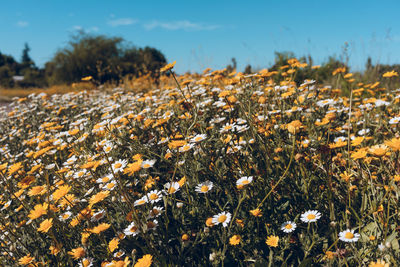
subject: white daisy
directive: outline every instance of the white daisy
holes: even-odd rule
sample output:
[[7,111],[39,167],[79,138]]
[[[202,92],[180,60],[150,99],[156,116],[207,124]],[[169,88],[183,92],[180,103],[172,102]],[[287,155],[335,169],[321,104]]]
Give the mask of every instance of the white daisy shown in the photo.
[[92,215],[91,220],[92,222],[96,222],[102,219],[106,214],[105,210],[103,209],[101,210],[100,210]]
[[162,193],[161,191],[153,190],[151,191],[147,194],[148,201],[152,204],[153,204],[161,200],[162,198]]
[[139,206],[144,204],[147,203],[147,198],[148,197],[144,196],[143,197],[139,199],[134,202],[134,206]]
[[208,181],[201,183],[196,186],[195,191],[199,193],[206,193],[212,189],[213,187],[213,183],[211,181]]
[[400,121],[400,117],[393,117],[395,118],[391,118],[389,121],[389,124],[398,124]]
[[288,222],[283,223],[281,227],[281,230],[286,233],[288,233],[293,232],[296,228],[297,227],[296,223],[290,221],[286,221]]
[[193,148],[194,146],[194,144],[186,144],[183,146],[178,148],[180,149],[177,151],[182,152],[186,152]]
[[348,230],[343,231],[339,233],[339,239],[345,242],[356,242],[360,238],[360,234],[356,233],[354,233],[354,230],[346,229]]
[[60,215],[59,216],[60,221],[65,221],[69,219],[70,217],[71,219],[72,213],[69,211],[66,212]]
[[168,194],[172,194],[177,192],[178,190],[179,192],[180,186],[178,182],[169,182],[171,183],[166,183],[164,186],[165,190]]
[[253,176],[246,176],[242,177],[236,181],[236,185],[238,186],[242,186],[247,185],[251,183],[253,179]]
[[123,231],[126,236],[134,236],[138,234],[139,233],[139,229],[135,224],[133,221],[128,227],[123,230],[125,231]]
[[300,220],[306,223],[312,222],[316,222],[319,219],[321,218],[321,213],[316,210],[309,210],[302,214]]
[[116,185],[117,185],[116,181],[112,180],[111,181],[103,186],[102,189],[107,190],[113,191],[111,190],[115,189]]
[[223,227],[227,227],[229,222],[230,222],[231,218],[231,213],[225,211],[213,216],[212,221],[213,224],[216,225],[220,224],[221,222],[223,225]]
[[190,140],[190,142],[195,143],[203,141],[205,138],[206,140],[207,135],[205,134],[199,134],[195,136]]
[[143,160],[141,164],[141,167],[145,169],[148,168],[153,167],[154,163],[155,165],[156,160]]
[[163,207],[162,207],[157,206],[153,207],[149,215],[149,218],[154,218],[160,216],[163,210]]
[[127,164],[127,160],[118,160],[112,164],[112,168],[115,173],[119,172],[123,170]]
[[109,142],[107,143],[106,144],[103,148],[103,150],[105,153],[109,153],[114,147],[112,144],[112,143]]

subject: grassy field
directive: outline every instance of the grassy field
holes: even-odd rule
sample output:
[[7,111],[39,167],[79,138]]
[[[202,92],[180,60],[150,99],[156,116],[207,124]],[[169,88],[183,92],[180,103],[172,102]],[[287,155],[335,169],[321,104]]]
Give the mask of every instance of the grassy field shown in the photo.
[[[396,266],[400,259],[398,232],[400,228],[399,205],[400,162],[399,107],[400,91],[374,82],[366,84],[356,80],[344,67],[335,71],[336,84],[321,86],[311,79],[299,84],[293,82],[296,72],[305,65],[292,58],[283,72],[260,71],[249,75],[219,71],[206,71],[203,75],[174,77],[172,63],[162,70],[173,75],[163,77],[158,89],[129,91],[121,88],[104,91],[94,89],[53,94],[49,90],[45,94],[34,91],[15,101],[6,117],[0,119],[0,188],[3,193],[0,197],[0,265],[9,266],[184,266]],[[387,84],[399,77],[395,71],[384,75]]]

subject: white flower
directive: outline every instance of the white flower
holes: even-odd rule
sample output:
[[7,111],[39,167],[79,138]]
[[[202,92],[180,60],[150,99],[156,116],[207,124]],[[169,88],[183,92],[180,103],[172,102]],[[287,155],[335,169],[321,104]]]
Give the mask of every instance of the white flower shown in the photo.
[[181,147],[180,146],[178,151],[180,152],[184,152],[188,151],[194,147],[194,144],[185,144],[185,145]]
[[172,194],[177,192],[178,190],[179,192],[180,186],[178,182],[169,182],[171,183],[166,183],[164,186],[165,190],[168,194]]
[[79,170],[79,171],[75,173],[73,177],[75,178],[79,178],[84,177],[87,171],[85,170],[87,169],[83,169]]
[[101,210],[100,210],[92,215],[91,220],[92,222],[96,222],[102,219],[106,214],[105,210],[103,209]]
[[115,173],[119,172],[123,170],[127,164],[127,161],[125,160],[118,160],[112,164],[112,168]]
[[321,214],[318,211],[314,210],[309,210],[302,214],[300,220],[306,223],[312,222],[316,222],[319,219],[321,218]]
[[238,186],[242,186],[247,185],[251,183],[253,179],[253,176],[246,176],[242,177],[236,181],[236,185]]
[[143,162],[142,160],[141,167],[145,169],[148,168],[153,167],[154,163],[155,165],[156,160],[144,160]]
[[163,207],[155,206],[155,208],[154,206],[150,212],[149,217],[150,218],[152,218],[160,216],[163,210]]
[[212,189],[213,185],[214,184],[210,181],[206,181],[206,182],[201,183],[196,186],[195,191],[199,193],[206,193]]
[[134,206],[137,206],[142,205],[146,203],[147,203],[147,198],[148,197],[144,196],[143,197],[139,199],[134,202]]
[[116,185],[116,181],[112,180],[111,181],[103,186],[102,189],[106,190],[110,190],[110,191],[114,189],[115,188],[117,184]]
[[106,183],[112,180],[113,178],[111,174],[108,174],[104,176],[105,177],[99,178],[95,181],[98,183]]
[[73,214],[69,211],[66,212],[60,215],[59,216],[60,221],[65,221],[71,217],[72,215]]
[[325,100],[321,100],[316,103],[319,107],[323,107],[327,105],[331,105],[336,103],[335,102],[333,99],[323,99]]
[[78,267],[92,267],[93,265],[93,259],[91,258],[84,258],[80,261],[82,262],[79,262]]
[[354,230],[346,229],[348,230],[343,231],[339,233],[339,239],[345,242],[356,242],[360,238],[360,234],[356,233],[354,233]]
[[400,121],[400,117],[393,117],[395,118],[391,118],[389,121],[389,124],[398,124]]
[[127,236],[134,236],[138,234],[139,230],[137,226],[136,226],[134,222],[132,222],[128,227],[124,229],[124,234]]
[[281,230],[286,233],[288,233],[293,232],[296,228],[297,227],[296,223],[290,221],[286,221],[288,222],[283,223],[281,227]]
[[359,131],[358,130],[358,135],[362,136],[370,132],[370,129],[366,128],[368,129],[363,129]]
[[113,148],[113,147],[112,143],[108,142],[107,142],[105,146],[104,145],[103,149],[105,153],[109,153]]
[[221,224],[222,222],[223,227],[227,227],[229,222],[230,222],[231,218],[231,213],[225,211],[213,216],[212,221],[213,224],[216,225]]
[[190,142],[195,143],[202,141],[207,138],[207,135],[205,134],[199,134],[195,136],[190,140]]
[[162,193],[161,191],[153,190],[151,191],[147,194],[148,201],[152,204],[157,202],[161,200],[162,198]]

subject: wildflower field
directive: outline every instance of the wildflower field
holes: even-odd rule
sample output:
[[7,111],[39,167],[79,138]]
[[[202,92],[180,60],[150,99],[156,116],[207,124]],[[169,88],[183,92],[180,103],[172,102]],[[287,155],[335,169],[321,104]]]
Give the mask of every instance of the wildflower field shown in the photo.
[[11,104],[12,111],[0,118],[0,243],[0,266],[13,266],[202,266],[396,266],[400,260],[399,231],[400,134],[397,127],[400,120],[400,91],[390,87],[391,81],[398,78],[396,72],[386,72],[381,82],[361,83],[343,68],[335,70],[336,84],[320,85],[311,79],[299,84],[293,82],[298,69],[305,65],[292,58],[280,71],[263,70],[249,75],[206,70],[202,76],[174,76],[172,63],[162,69],[176,83],[160,84],[159,88],[140,92],[133,92],[118,88],[108,91],[92,90],[62,94],[32,94]]

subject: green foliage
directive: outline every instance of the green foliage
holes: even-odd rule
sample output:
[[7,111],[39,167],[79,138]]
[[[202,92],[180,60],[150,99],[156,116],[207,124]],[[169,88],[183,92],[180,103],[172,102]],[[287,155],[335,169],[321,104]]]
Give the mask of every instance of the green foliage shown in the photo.
[[50,62],[46,63],[45,70],[49,84],[79,82],[83,76],[92,76],[97,82],[102,83],[113,81],[118,81],[127,74],[138,76],[137,75],[150,72],[156,74],[161,66],[165,64],[166,60],[162,53],[154,48],[147,47],[139,49],[133,46],[125,44],[123,39],[119,37],[109,37],[102,35],[90,35],[82,32],[77,35],[73,36],[67,47],[58,51]]

